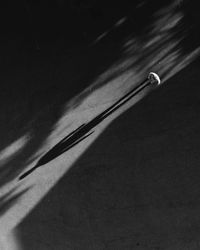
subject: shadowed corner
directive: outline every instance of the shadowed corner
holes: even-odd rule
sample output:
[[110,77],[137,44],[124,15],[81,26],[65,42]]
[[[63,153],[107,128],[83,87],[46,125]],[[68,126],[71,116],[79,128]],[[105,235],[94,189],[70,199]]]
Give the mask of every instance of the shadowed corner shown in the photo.
[[16,188],[14,188],[5,194],[1,197],[0,198],[0,216],[2,216],[12,207],[18,202],[21,197],[31,189],[32,189],[33,185],[29,187],[22,190],[23,191],[16,192]]

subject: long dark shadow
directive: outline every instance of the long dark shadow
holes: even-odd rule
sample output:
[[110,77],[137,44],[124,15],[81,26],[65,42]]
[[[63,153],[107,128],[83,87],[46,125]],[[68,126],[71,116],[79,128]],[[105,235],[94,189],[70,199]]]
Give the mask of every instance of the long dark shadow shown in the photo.
[[151,84],[155,83],[159,84],[160,79],[159,78],[155,73],[150,73],[147,79],[145,79],[142,83],[131,90],[107,109],[101,113],[89,122],[85,124],[82,124],[80,127],[73,131],[64,138],[58,143],[50,150],[38,161],[34,167],[27,171],[19,177],[19,180],[21,180],[32,173],[35,170],[41,166],[44,165],[53,160],[79,143],[85,139],[93,133],[95,131],[89,132],[106,118],[126,103],[141,91],[145,88]]

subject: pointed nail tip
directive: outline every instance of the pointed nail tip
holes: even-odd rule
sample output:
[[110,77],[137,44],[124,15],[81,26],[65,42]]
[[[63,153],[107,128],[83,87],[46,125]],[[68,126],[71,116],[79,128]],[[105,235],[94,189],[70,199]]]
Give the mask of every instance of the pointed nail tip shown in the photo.
[[34,166],[35,167],[29,170],[23,174],[18,178],[18,181],[20,181],[25,178],[30,174],[32,173],[30,172],[32,172],[41,165],[39,162]]
[[24,175],[21,175],[18,179],[18,181],[20,181],[26,177],[25,173]]

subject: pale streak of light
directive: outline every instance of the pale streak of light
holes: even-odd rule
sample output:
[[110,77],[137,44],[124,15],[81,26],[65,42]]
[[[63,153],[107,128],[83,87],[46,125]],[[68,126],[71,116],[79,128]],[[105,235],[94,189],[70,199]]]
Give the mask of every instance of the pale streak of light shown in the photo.
[[127,18],[126,17],[122,17],[124,18],[119,19],[112,27],[108,29],[96,38],[92,43],[92,45],[93,45],[97,43],[105,37],[109,33],[115,28],[119,27],[121,25],[125,22]]
[[183,16],[179,15],[175,16],[174,16],[173,20],[162,27],[161,28],[161,32],[164,31],[170,30],[171,29],[177,25],[181,20]]
[[[181,21],[183,17],[183,14],[179,12],[179,13],[174,14],[172,13],[161,17],[160,22],[155,24],[153,30],[152,28],[152,32],[154,32],[158,30],[160,30],[160,32],[165,32],[169,30],[170,30],[178,25]],[[158,12],[158,15],[162,13]]]
[[167,76],[163,78],[163,82],[164,82],[171,78],[172,77],[187,66],[192,62],[199,57],[200,53],[200,45],[199,47],[194,50],[194,51],[187,55],[183,57],[178,61],[180,62],[175,65],[172,66],[174,66],[172,70],[166,75]]
[[124,17],[122,18],[115,23],[114,26],[115,27],[117,27],[123,24],[127,19],[127,17]]
[[[144,45],[144,49],[151,48],[151,46],[155,46],[157,43],[158,45],[160,41],[170,40],[170,39],[174,40],[173,37],[173,35],[172,34],[162,33],[161,34],[153,36],[153,38],[151,40],[147,41],[148,42]],[[175,42],[178,43],[180,41],[181,41],[180,37],[178,40],[177,38]],[[172,41],[171,42],[172,44]]]
[[30,139],[30,137],[29,135],[25,135],[15,141],[0,152],[0,166],[7,163],[7,162],[17,154],[25,147],[27,143]]
[[94,44],[98,42],[110,32],[110,30],[108,30],[104,32],[96,38],[97,39],[93,42]]

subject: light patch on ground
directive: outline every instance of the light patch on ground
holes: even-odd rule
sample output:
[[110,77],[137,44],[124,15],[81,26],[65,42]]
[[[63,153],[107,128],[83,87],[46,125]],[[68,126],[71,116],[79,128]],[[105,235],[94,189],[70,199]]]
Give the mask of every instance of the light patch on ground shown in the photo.
[[99,42],[106,36],[114,29],[117,28],[123,24],[127,19],[127,17],[122,17],[124,18],[119,19],[113,26],[105,31],[96,38],[92,43],[92,45],[93,45]]
[[127,18],[125,17],[122,18],[116,22],[114,26],[117,27],[121,25],[125,22]]
[[12,143],[7,147],[0,152],[0,167],[6,163],[19,153],[26,145],[30,138],[30,136],[29,135],[25,135],[23,136]]

